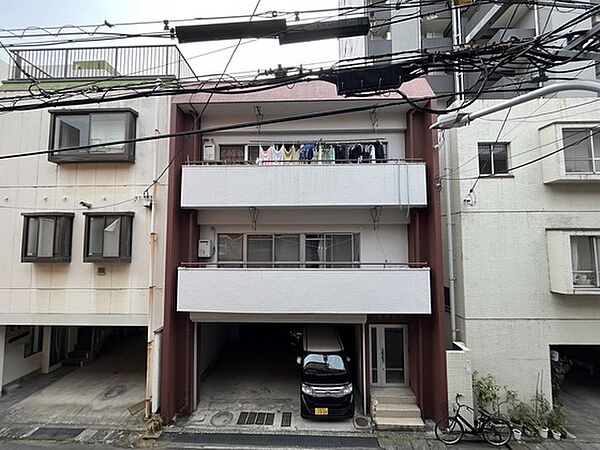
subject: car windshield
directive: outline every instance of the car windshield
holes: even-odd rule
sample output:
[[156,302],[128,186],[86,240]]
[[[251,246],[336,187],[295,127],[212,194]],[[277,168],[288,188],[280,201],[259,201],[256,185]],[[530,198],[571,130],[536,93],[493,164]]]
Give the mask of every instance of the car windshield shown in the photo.
[[332,354],[331,355],[325,354],[309,354],[304,358],[303,365],[304,373],[321,374],[325,373],[330,374],[338,374],[345,373],[346,369],[343,358],[338,355]]

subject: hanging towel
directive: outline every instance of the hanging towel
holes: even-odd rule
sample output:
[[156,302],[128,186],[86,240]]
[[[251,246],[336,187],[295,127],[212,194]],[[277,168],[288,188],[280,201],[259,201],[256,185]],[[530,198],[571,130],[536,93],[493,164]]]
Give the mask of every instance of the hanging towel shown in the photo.
[[272,147],[267,147],[269,148],[265,149],[261,146],[259,146],[259,154],[260,164],[270,164],[270,160],[272,159]]
[[294,161],[298,161],[300,158],[300,153],[299,148],[298,148],[294,145],[292,145],[291,150],[292,154],[292,158]]
[[284,160],[288,165],[294,158],[294,147],[286,148],[283,144],[282,147],[284,155]]
[[271,146],[272,152],[271,150],[273,163],[278,165],[283,164],[284,154],[285,147],[282,145],[278,150],[276,146]]

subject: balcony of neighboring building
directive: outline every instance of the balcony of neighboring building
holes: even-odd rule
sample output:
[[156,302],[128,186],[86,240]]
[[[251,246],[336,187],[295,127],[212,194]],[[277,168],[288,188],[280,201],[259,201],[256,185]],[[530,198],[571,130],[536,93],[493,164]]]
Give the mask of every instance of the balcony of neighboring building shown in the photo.
[[353,263],[301,264],[288,262],[279,264],[247,263],[242,267],[238,264],[203,266],[199,263],[182,265],[178,271],[177,311],[211,314],[353,314],[357,315],[378,314],[431,314],[430,269],[423,265],[384,263]]
[[8,73],[8,82],[22,82],[34,79],[39,82],[63,81],[77,79],[139,79],[154,78],[177,79],[194,78],[195,74],[186,60],[175,45],[140,45],[136,46],[80,48],[62,48],[10,49],[11,57]]

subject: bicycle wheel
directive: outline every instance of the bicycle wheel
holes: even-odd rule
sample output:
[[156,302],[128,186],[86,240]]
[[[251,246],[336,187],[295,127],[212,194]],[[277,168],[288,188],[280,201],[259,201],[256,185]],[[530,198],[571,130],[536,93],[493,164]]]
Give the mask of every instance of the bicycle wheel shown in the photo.
[[482,428],[482,433],[485,440],[490,444],[496,446],[503,446],[512,438],[512,429],[509,422],[503,419],[492,417],[486,421]]
[[454,417],[448,417],[438,421],[435,426],[435,434],[437,438],[441,441],[446,444],[454,444],[458,442],[462,439],[464,433],[464,429],[461,423]]

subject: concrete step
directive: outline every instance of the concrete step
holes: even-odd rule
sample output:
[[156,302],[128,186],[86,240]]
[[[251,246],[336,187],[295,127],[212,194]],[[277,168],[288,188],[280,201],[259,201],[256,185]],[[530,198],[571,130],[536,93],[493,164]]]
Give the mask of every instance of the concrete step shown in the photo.
[[374,421],[375,425],[378,430],[385,430],[408,431],[425,431],[425,423],[419,418],[385,418],[375,417]]
[[416,404],[416,397],[412,394],[401,394],[387,393],[383,393],[372,396],[372,399],[379,404],[390,404],[398,405],[405,404],[412,405]]
[[412,404],[388,404],[378,403],[374,409],[376,418],[408,418],[421,419],[421,412],[420,408],[416,405]]

